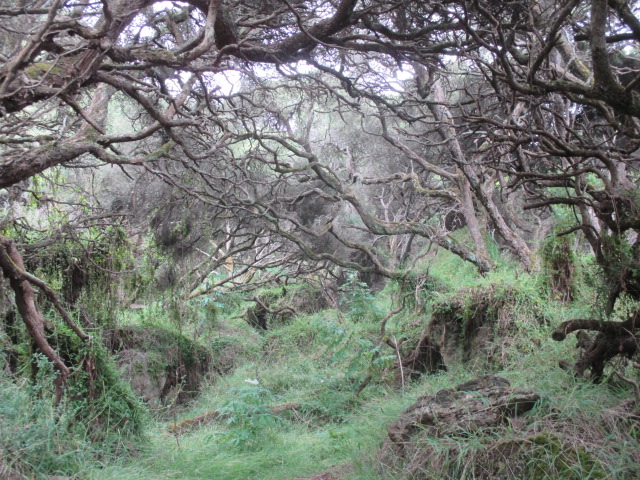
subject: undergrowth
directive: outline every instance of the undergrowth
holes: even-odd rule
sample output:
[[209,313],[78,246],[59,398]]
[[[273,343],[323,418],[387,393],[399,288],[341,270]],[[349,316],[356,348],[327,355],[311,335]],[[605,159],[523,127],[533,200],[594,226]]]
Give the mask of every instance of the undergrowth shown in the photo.
[[[631,396],[628,385],[610,381],[596,386],[579,381],[557,367],[559,361],[575,355],[571,342],[552,342],[550,332],[563,320],[589,315],[595,290],[579,278],[574,279],[571,302],[550,299],[548,285],[536,274],[521,274],[507,264],[482,278],[465,269],[454,271],[455,260],[439,254],[429,267],[427,282],[417,277],[409,283],[393,283],[376,295],[354,277],[344,287],[340,310],[328,309],[271,322],[266,331],[250,327],[242,313],[250,304],[239,303],[228,309],[222,302],[203,313],[197,304],[182,309],[181,317],[165,310],[159,301],[138,312],[128,312],[122,324],[161,327],[193,340],[217,358],[234,355],[223,375],[213,375],[198,397],[185,406],[171,406],[172,419],[165,414],[145,419],[146,442],[135,448],[136,456],[116,455],[106,443],[91,442],[90,432],[70,414],[53,408],[51,399],[34,390],[35,386],[2,378],[0,385],[0,449],[8,464],[31,475],[76,474],[79,479],[289,479],[331,471],[338,479],[409,479],[407,472],[390,470],[381,466],[376,455],[386,434],[386,426],[421,395],[431,395],[485,373],[486,364],[450,363],[446,372],[422,376],[399,387],[391,379],[397,352],[379,339],[382,314],[398,306],[400,297],[413,292],[406,309],[389,319],[385,333],[392,339],[407,338],[407,345],[417,341],[434,313],[455,312],[461,321],[475,313],[481,304],[492,315],[501,361],[491,365],[492,371],[510,380],[513,387],[538,392],[543,399],[529,415],[490,431],[423,441],[438,469],[421,471],[422,478],[461,479],[502,478],[558,479],[563,478],[638,478],[640,464],[637,417],[627,401]],[[171,430],[172,425],[195,418],[208,419],[183,432]],[[120,446],[129,445],[121,435]]]
[[136,452],[138,442],[144,441],[143,431],[147,424],[144,410],[138,398],[134,396],[129,386],[122,381],[110,362],[105,362],[103,349],[96,349],[92,353],[99,376],[94,383],[91,394],[87,389],[86,376],[81,372],[75,372],[70,380],[63,401],[56,406],[50,386],[55,377],[50,363],[42,356],[36,356],[34,360],[38,365],[37,377],[31,382],[24,380],[16,382],[0,374],[0,476],[9,468],[30,478],[44,478],[48,475],[71,475],[83,470],[97,460]]

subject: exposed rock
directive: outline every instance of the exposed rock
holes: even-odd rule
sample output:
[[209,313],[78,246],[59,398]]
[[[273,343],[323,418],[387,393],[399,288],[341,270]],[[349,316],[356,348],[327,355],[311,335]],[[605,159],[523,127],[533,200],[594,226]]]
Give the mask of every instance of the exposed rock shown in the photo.
[[124,379],[130,383],[135,394],[143,399],[143,401],[153,407],[158,407],[161,403],[161,395],[166,379],[166,375],[163,368],[159,365],[155,365],[149,354],[147,353],[134,350],[123,350],[118,353],[117,362],[116,363]]
[[212,359],[207,350],[181,335],[158,328],[126,327],[109,333],[108,341],[111,351],[117,355],[116,363],[122,374],[123,378],[131,384],[133,391],[152,407],[157,407],[163,404],[172,403],[177,399],[179,403],[192,398],[198,391],[205,376],[212,367]]
[[538,394],[532,392],[514,391],[506,379],[495,376],[487,375],[448,390],[442,390],[434,395],[421,397],[387,427],[388,437],[383,444],[379,457],[382,464],[389,467],[401,468],[411,475],[415,475],[434,455],[427,439],[434,437],[438,438],[456,436],[464,436],[472,432],[500,425],[508,419],[529,411],[540,398]]
[[498,287],[491,285],[458,291],[455,297],[449,298],[436,304],[427,329],[427,336],[438,345],[444,364],[448,366],[463,363],[482,368],[503,365],[508,351],[520,351],[522,348],[513,348],[513,343],[518,341],[518,335],[509,335],[523,322],[541,323],[542,316],[534,301],[524,306],[528,298],[511,285]]
[[332,307],[329,301],[321,288],[308,285],[306,285],[301,288],[288,292],[287,299],[289,305],[298,312],[302,313],[310,314]]

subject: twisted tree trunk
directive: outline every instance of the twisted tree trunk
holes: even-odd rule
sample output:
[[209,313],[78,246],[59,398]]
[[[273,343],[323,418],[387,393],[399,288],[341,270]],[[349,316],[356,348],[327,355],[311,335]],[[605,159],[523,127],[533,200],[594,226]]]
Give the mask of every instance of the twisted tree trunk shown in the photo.
[[[637,331],[640,326],[640,312],[637,312],[624,322],[602,321],[591,319],[577,319],[564,322],[558,326],[551,336],[555,341],[563,341],[570,332],[578,331],[578,347],[584,351],[573,367],[562,362],[561,367],[574,370],[578,376],[584,376],[586,371],[590,370],[592,380],[597,383],[602,377],[606,362],[619,355],[624,355],[630,358],[636,353],[638,341]],[[594,331],[599,333],[592,339],[584,331]]]
[[48,322],[40,313],[35,302],[35,294],[32,286],[32,282],[42,288],[61,314],[67,324],[85,341],[88,337],[80,328],[73,323],[62,307],[55,293],[43,282],[25,271],[23,260],[13,241],[5,236],[0,235],[0,266],[11,287],[15,294],[15,300],[17,308],[36,347],[53,365],[57,374],[55,385],[56,391],[56,404],[62,398],[64,387],[70,375],[70,370],[64,361],[48,342],[45,331]]

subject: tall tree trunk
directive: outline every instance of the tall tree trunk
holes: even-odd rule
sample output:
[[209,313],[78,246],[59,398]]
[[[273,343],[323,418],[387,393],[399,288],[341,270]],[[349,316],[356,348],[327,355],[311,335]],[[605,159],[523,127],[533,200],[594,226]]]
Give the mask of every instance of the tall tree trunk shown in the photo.
[[460,193],[461,200],[460,204],[463,215],[476,249],[478,253],[489,260],[489,256],[485,240],[476,213],[473,201],[473,197],[468,179],[463,174],[458,168],[457,171],[458,178],[457,182]]
[[519,259],[525,269],[530,270],[533,266],[532,253],[527,244],[515,231],[508,226],[492,197],[486,190],[473,166],[474,159],[468,159],[458,139],[455,124],[450,111],[446,104],[445,93],[441,82],[438,78],[431,87],[435,102],[429,103],[429,108],[438,124],[437,130],[442,138],[446,143],[453,160],[468,180],[469,184],[477,199],[483,206],[499,232],[506,242],[510,249]]

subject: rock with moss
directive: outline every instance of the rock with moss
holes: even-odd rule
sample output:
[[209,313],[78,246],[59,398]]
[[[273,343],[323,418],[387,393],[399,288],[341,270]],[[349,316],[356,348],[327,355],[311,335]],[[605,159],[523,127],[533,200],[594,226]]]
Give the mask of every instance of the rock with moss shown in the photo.
[[498,376],[486,375],[448,390],[441,390],[435,395],[421,397],[387,427],[387,437],[379,454],[381,464],[392,470],[397,469],[413,477],[419,477],[419,473],[438,457],[438,450],[434,446],[432,439],[446,442],[448,438],[462,437],[496,427],[532,409],[540,397],[537,393],[511,389],[509,381]]
[[108,342],[112,350],[118,357],[117,364],[123,376],[131,385],[135,393],[150,405],[156,407],[176,400],[183,402],[193,397],[198,391],[206,375],[213,367],[210,351],[180,334],[160,328],[140,327],[124,327],[110,333]]

